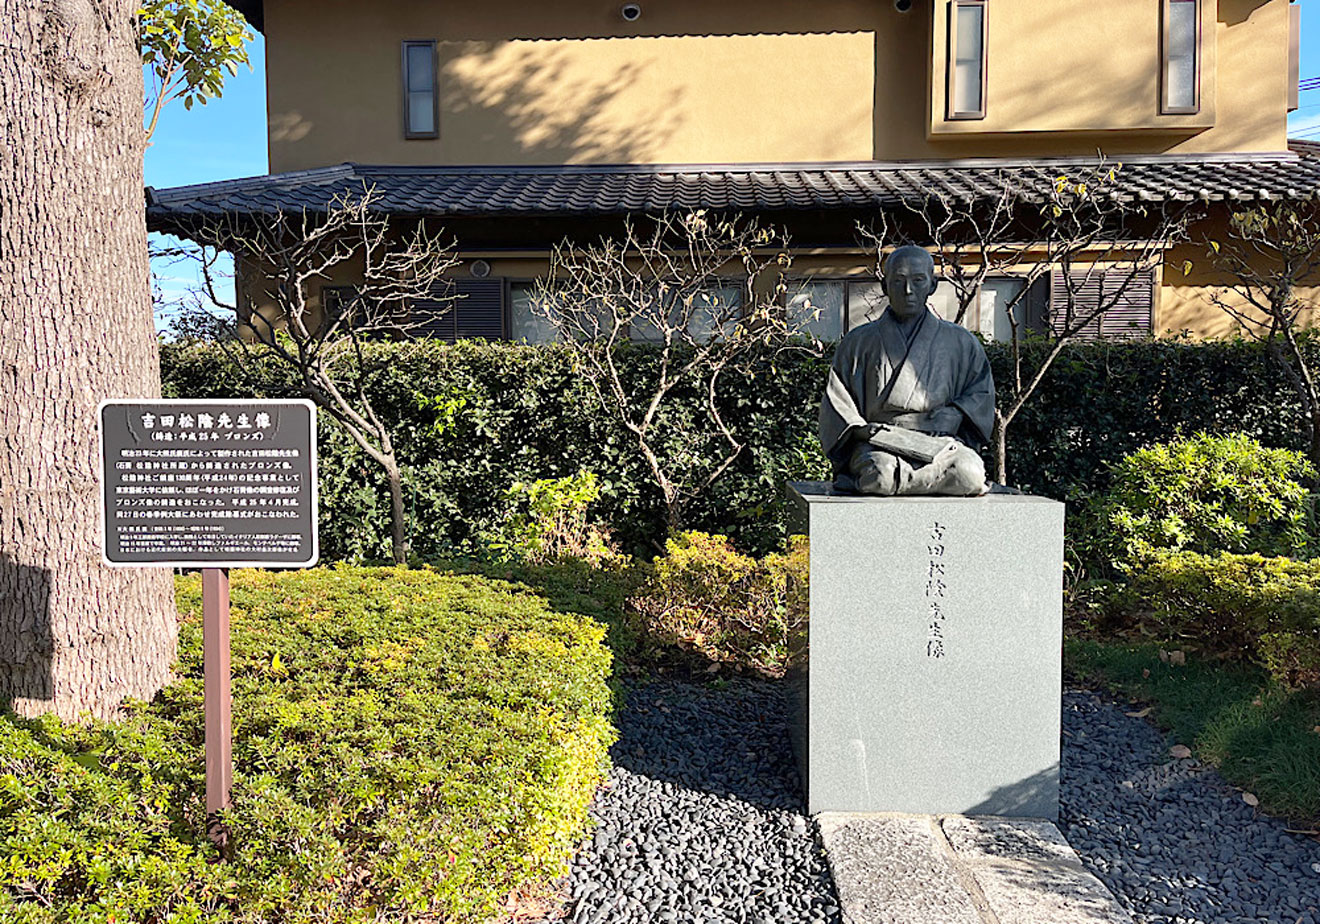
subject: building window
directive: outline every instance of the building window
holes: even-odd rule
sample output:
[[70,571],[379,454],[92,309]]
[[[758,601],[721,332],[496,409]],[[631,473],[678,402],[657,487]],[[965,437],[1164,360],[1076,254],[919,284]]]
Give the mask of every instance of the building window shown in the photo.
[[1289,6],[1290,22],[1289,65],[1289,81],[1288,85],[1289,95],[1288,112],[1296,111],[1300,106],[1300,48],[1301,10],[1299,4],[1294,3]]
[[[509,330],[511,340],[529,343],[546,343],[560,340],[563,334],[552,307],[548,312],[540,301],[540,285],[534,281],[511,283],[509,294]],[[743,300],[743,287],[737,284],[715,286],[696,294],[688,319],[687,332],[696,342],[706,342],[720,330],[731,330],[741,315]],[[629,340],[642,343],[663,343],[663,332],[649,318],[638,315],[631,320],[625,333]],[[578,318],[583,327],[594,328],[603,336],[608,334],[614,322],[614,313],[602,305],[593,317],[585,314]],[[679,308],[675,306],[669,309],[671,324],[679,318]]]
[[404,41],[402,48],[404,135],[409,139],[425,139],[438,137],[438,102],[436,56],[436,43],[432,41]]
[[[791,283],[786,303],[790,326],[824,341],[837,341],[848,331],[878,318],[889,305],[881,282],[873,279],[839,280],[815,279]],[[1039,330],[1047,282],[1036,295],[1024,292],[1026,281],[1009,275],[986,278],[961,321],[962,326],[981,335],[986,341],[1010,341],[1013,335],[1013,324],[1008,311],[1011,305],[1021,336],[1030,330]],[[940,279],[928,302],[930,309],[943,319],[956,323],[960,305],[956,288],[947,279]]]
[[821,341],[838,341],[846,331],[878,318],[887,304],[882,283],[874,279],[842,280],[811,279],[790,282],[785,304],[788,324],[792,329],[806,333]]
[[[741,314],[743,306],[743,288],[740,284],[718,285],[692,294],[693,304],[688,311],[687,334],[697,342],[708,342],[717,330],[732,330]],[[663,343],[664,333],[649,319],[640,317],[631,322],[628,332],[629,339],[635,342]],[[668,312],[670,330],[676,329],[682,310],[677,304],[672,304],[676,296],[669,298],[671,305]]]
[[986,114],[986,71],[987,7],[986,0],[951,0],[949,9],[947,71],[947,118],[951,120],[984,118]]
[[509,297],[509,319],[510,339],[516,342],[534,343],[549,343],[559,340],[559,329],[552,319],[548,318],[540,303],[538,294],[539,284],[532,281],[518,281],[510,284]]
[[1199,112],[1200,59],[1200,0],[1163,0],[1162,63],[1162,89],[1161,112],[1165,114],[1188,114]]
[[435,286],[431,299],[419,299],[413,302],[407,332],[409,336],[431,338],[448,342],[475,339],[500,340],[505,338],[505,279],[497,277],[478,279],[462,279],[443,282]]

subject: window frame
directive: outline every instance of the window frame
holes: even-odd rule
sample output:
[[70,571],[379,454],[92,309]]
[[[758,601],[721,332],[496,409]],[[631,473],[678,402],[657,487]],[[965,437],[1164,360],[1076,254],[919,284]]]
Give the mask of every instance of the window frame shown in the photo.
[[850,323],[849,303],[854,285],[882,284],[883,280],[876,276],[857,274],[847,275],[835,273],[829,275],[793,274],[784,277],[786,288],[779,296],[778,304],[786,320],[790,302],[793,297],[793,286],[816,283],[835,283],[843,285],[841,309],[840,340],[856,327]]
[[[404,40],[401,44],[401,89],[403,133],[405,140],[432,140],[439,137],[439,78],[436,40]],[[431,68],[432,126],[430,131],[414,131],[411,125],[411,112],[410,97],[413,91],[409,82],[409,54],[411,48],[427,48],[430,52]]]
[[548,340],[520,340],[515,336],[513,306],[514,308],[515,289],[522,287],[531,288],[536,286],[543,280],[539,277],[521,276],[505,277],[505,312],[504,327],[508,341],[512,343],[521,343],[531,346],[539,346],[556,343],[560,339],[559,334],[561,329],[556,325],[556,336]]
[[[946,121],[982,120],[986,118],[987,110],[988,74],[988,0],[949,0],[947,24],[946,71]],[[959,11],[964,8],[979,8],[981,13],[980,107],[975,110],[956,110],[957,70],[957,43]]]
[[[1201,89],[1203,66],[1202,0],[1161,0],[1161,15],[1160,98],[1160,115],[1197,115],[1201,109]],[[1174,3],[1191,3],[1193,10],[1194,33],[1192,40],[1192,61],[1193,65],[1192,86],[1192,104],[1188,106],[1175,106],[1170,103],[1170,36],[1171,8]]]
[[1299,3],[1289,3],[1289,90],[1288,111],[1293,112],[1300,108],[1300,51],[1301,9]]
[[[855,285],[883,284],[883,280],[876,276],[831,274],[822,276],[800,275],[790,275],[785,280],[789,287],[780,297],[780,307],[787,311],[793,283],[839,283],[844,285],[842,309],[842,327],[841,338],[860,326],[852,324],[849,307],[853,294],[852,290]],[[1025,272],[1004,271],[988,276],[978,288],[977,294],[961,326],[972,333],[981,333],[981,298],[988,282],[1000,280],[1010,280],[1022,282],[1027,290],[1032,287]],[[1020,304],[1027,308],[1019,322],[1023,331],[1038,331],[1040,327],[1032,307],[1032,295],[1030,291],[1025,291]],[[945,277],[936,275],[937,284],[950,281]],[[1008,340],[995,340],[991,337],[992,342],[1011,342]],[[975,320],[975,326],[969,326],[968,320]],[[1047,301],[1050,294],[1046,291],[1043,296]],[[939,317],[943,317],[939,312],[932,310]]]

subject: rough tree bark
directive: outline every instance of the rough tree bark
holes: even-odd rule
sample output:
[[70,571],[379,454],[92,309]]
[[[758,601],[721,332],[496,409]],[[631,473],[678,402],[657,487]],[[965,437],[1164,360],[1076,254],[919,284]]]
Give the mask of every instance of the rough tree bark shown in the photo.
[[142,185],[142,82],[133,17],[135,0],[0,0],[0,340],[0,700],[11,699],[17,713],[32,715],[52,711],[64,718],[112,716],[124,697],[148,699],[163,685],[175,653],[176,627],[170,573],[165,569],[111,570],[100,563],[96,407],[103,397],[159,396],[159,361],[149,297]]

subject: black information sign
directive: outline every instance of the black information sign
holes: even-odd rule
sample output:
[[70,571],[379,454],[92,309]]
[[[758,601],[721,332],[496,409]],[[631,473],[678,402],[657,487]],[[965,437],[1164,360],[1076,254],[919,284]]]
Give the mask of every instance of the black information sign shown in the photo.
[[318,561],[315,405],[305,400],[157,400],[106,400],[99,407],[102,466],[103,553],[107,565],[162,565],[205,568],[282,566],[307,567]]

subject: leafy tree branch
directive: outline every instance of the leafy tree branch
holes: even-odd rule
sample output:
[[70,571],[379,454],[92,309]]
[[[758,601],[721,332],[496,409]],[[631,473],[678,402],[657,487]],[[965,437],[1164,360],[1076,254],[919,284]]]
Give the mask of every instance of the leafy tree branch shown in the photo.
[[246,46],[254,37],[242,15],[221,0],[146,0],[137,12],[139,43],[146,87],[144,106],[144,129],[148,142],[154,133],[163,107],[175,99],[182,99],[185,109],[220,96],[226,76],[236,76],[240,65],[251,67]]

